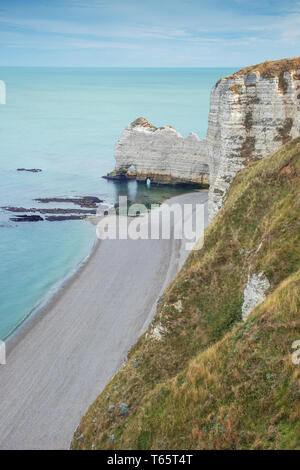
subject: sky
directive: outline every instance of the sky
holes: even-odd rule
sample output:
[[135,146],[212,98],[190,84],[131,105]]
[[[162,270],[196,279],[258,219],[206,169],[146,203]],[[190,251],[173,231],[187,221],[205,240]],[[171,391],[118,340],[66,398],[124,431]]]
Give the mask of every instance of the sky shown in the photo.
[[300,0],[205,0],[4,0],[0,0],[0,66],[63,66],[96,67],[241,67],[267,60],[272,60],[300,55]]

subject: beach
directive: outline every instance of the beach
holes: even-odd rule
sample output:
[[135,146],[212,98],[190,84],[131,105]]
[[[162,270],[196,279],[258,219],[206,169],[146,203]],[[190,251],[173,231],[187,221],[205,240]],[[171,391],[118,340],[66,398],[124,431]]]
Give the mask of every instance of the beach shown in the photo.
[[[8,97],[7,104],[0,107],[2,115],[1,127],[4,138],[0,142],[1,165],[0,170],[0,260],[0,340],[6,338],[48,295],[50,289],[60,285],[90,252],[95,239],[94,228],[77,220],[61,221],[17,222],[9,220],[14,214],[1,208],[10,206],[36,209],[79,208],[68,203],[40,203],[36,199],[96,196],[111,206],[117,202],[119,195],[127,195],[131,202],[161,201],[182,193],[176,186],[152,186],[150,190],[144,185],[136,185],[136,181],[109,181],[101,177],[111,171],[115,167],[114,146],[121,137],[124,127],[143,113],[158,126],[172,125],[184,138],[193,130],[201,139],[205,137],[209,107],[210,89],[221,76],[230,73],[234,69],[153,69],[34,67],[0,67],[0,79],[7,83]],[[39,172],[16,171],[19,168],[43,170]],[[46,214],[36,214],[46,218]]]
[[[0,449],[67,449],[81,417],[125,361],[129,349],[146,329],[155,314],[156,303],[159,297],[185,261],[187,255],[184,240],[104,240],[98,243],[88,260],[43,310],[22,325],[8,342],[7,364],[0,367]],[[171,199],[167,203],[207,203],[207,191],[184,194]]]

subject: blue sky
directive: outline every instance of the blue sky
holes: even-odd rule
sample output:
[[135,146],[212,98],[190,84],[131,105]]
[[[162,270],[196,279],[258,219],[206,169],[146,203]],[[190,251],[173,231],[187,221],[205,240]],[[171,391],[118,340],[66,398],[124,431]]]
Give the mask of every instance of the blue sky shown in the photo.
[[300,1],[238,0],[54,0],[0,0],[0,65],[43,66],[169,67],[239,67],[263,61],[300,55]]

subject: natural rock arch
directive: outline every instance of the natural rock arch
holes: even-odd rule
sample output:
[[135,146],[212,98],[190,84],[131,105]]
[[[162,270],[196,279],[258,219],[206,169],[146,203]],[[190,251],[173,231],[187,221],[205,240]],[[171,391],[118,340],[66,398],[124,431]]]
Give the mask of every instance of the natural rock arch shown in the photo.
[[136,180],[142,182],[146,182],[149,176],[152,182],[164,184],[190,183],[208,187],[209,181],[208,153],[205,139],[199,139],[197,135],[192,133],[188,136],[184,138],[174,129],[170,126],[157,128],[144,118],[139,118],[124,129],[122,136],[115,148],[115,155],[116,163],[115,170],[107,177],[119,179],[128,177],[132,179],[133,175],[128,169],[133,165],[136,169]]

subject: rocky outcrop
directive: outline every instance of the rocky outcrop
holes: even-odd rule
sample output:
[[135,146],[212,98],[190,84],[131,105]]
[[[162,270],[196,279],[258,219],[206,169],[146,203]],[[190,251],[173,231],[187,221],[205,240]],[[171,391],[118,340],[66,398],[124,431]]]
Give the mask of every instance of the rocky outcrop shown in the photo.
[[[55,203],[65,203],[77,205],[81,207],[80,209],[74,208],[30,208],[7,206],[1,207],[3,210],[18,214],[9,219],[14,222],[37,222],[46,220],[50,222],[72,220],[80,220],[92,215],[96,215],[98,204],[104,201],[94,196],[83,196],[85,197],[67,198],[44,198],[34,199],[38,202],[49,203],[57,202]],[[39,214],[46,214],[45,219]]]
[[67,215],[65,216],[50,216],[46,217],[46,220],[50,222],[60,221],[77,220],[81,220],[85,218],[85,216],[75,215]]
[[243,320],[246,320],[252,311],[261,303],[265,300],[266,296],[266,291],[270,288],[270,284],[263,272],[255,273],[251,276],[249,273],[246,287],[244,291],[244,301],[242,307],[242,316]]
[[71,203],[77,205],[81,207],[96,208],[99,203],[103,202],[103,200],[93,196],[83,196],[85,197],[69,198],[62,198],[58,197],[48,198],[39,198],[34,200],[40,203],[53,203],[51,202],[60,203]]
[[116,166],[114,171],[106,177],[113,179],[128,179],[133,178],[139,181],[146,181],[149,177],[153,183],[169,183],[173,184],[186,183],[190,184],[192,183],[204,186],[208,186],[209,182],[209,177],[208,154],[205,141],[198,138],[196,134],[192,133],[186,138],[182,137],[178,132],[171,127],[166,127],[156,128],[144,118],[139,118],[125,128],[121,138],[115,148],[115,152]]
[[300,57],[295,59],[270,62],[266,62],[256,66],[249,67],[222,79],[215,85],[211,92],[210,109],[207,136],[207,147],[209,156],[210,174],[209,211],[211,220],[221,207],[226,197],[229,187],[237,172],[249,162],[269,156],[290,139],[300,135]]
[[17,215],[16,217],[10,218],[11,221],[16,222],[37,222],[45,220],[40,216],[38,215],[29,215],[23,214],[25,215]]
[[30,208],[18,207],[4,206],[0,208],[2,209],[9,212],[18,213],[29,213],[52,214],[80,214],[95,215],[97,211],[96,209],[79,209],[67,208],[69,209],[61,208]]

